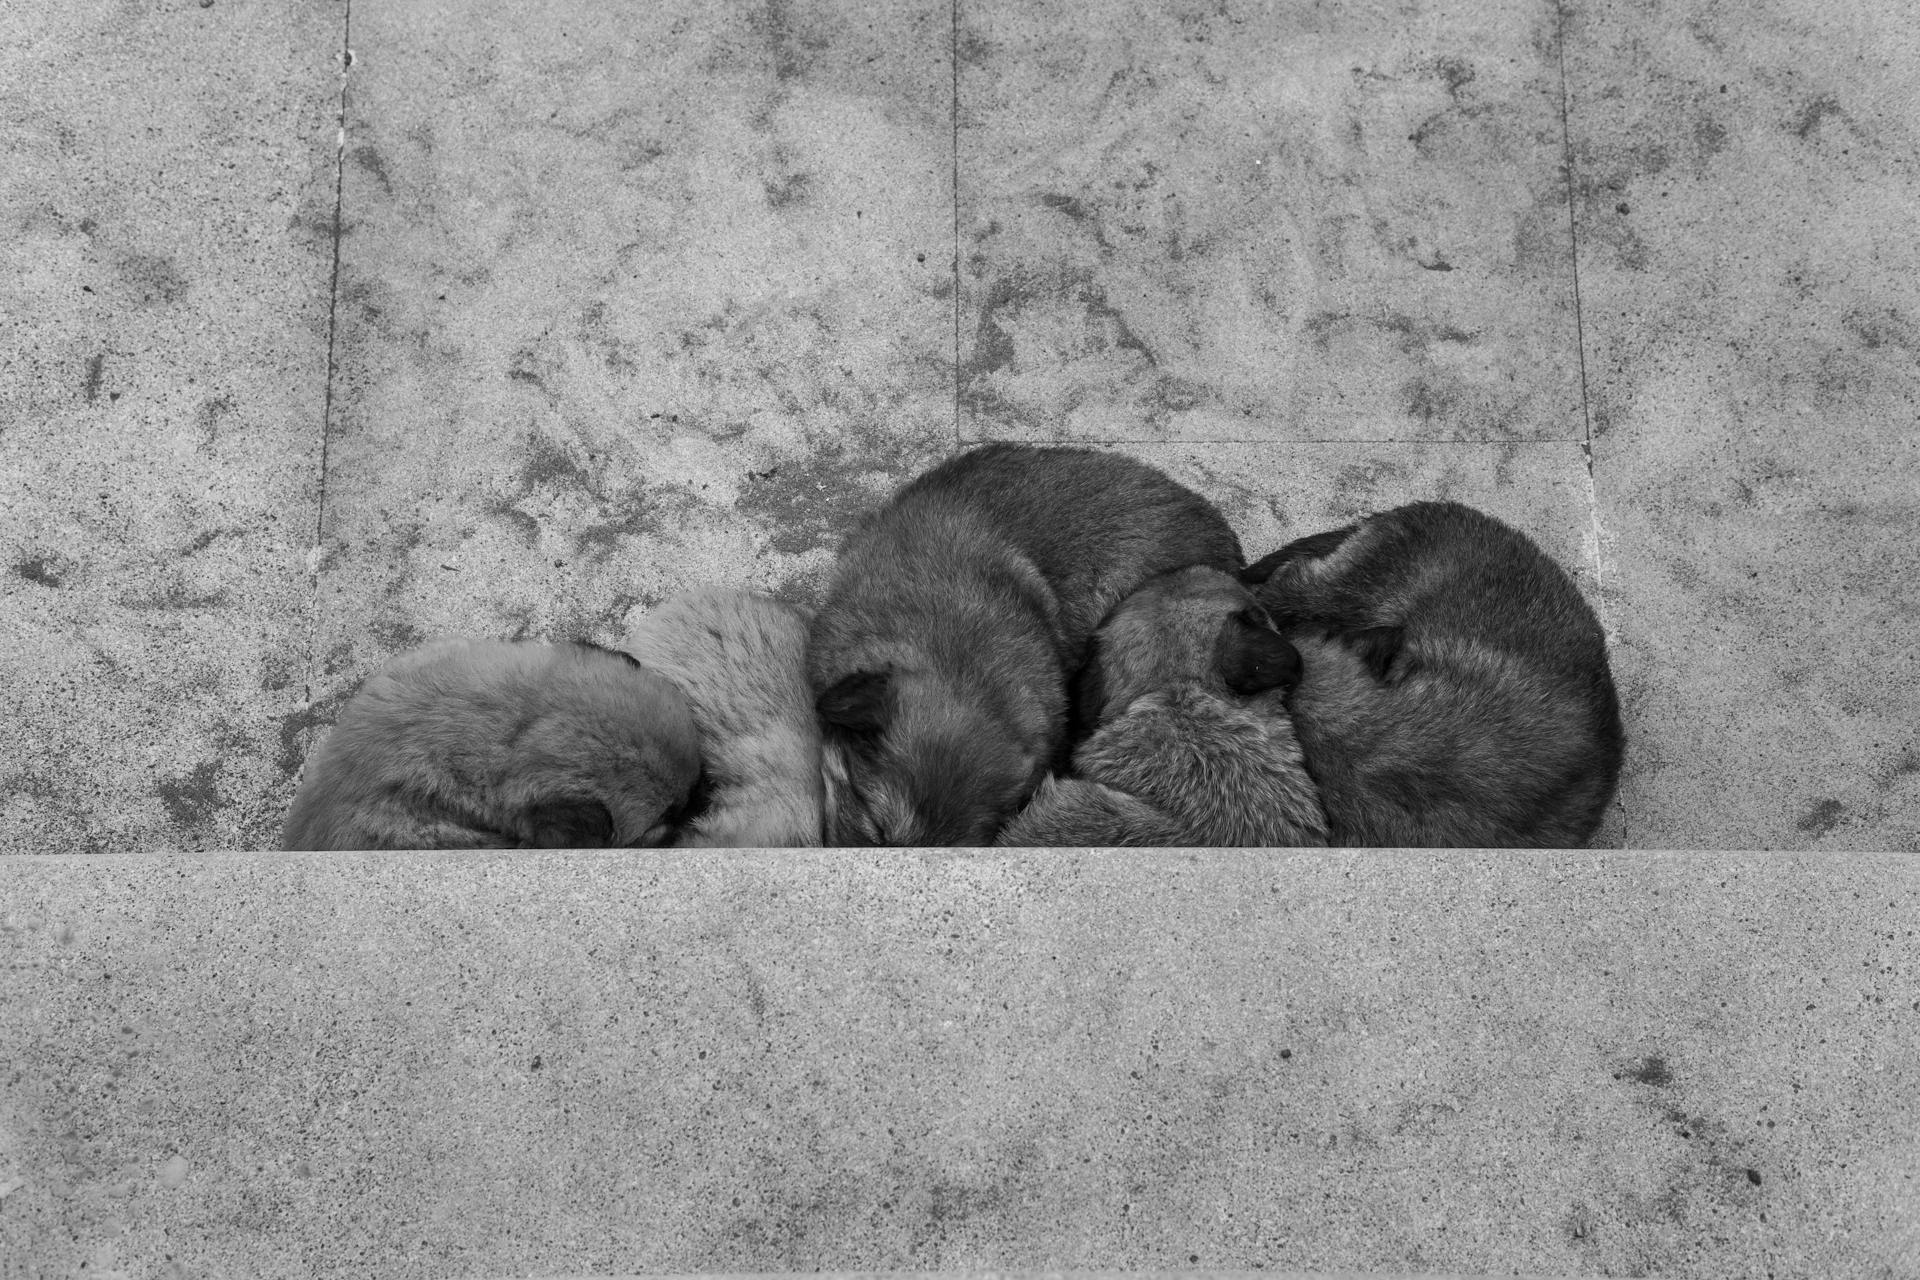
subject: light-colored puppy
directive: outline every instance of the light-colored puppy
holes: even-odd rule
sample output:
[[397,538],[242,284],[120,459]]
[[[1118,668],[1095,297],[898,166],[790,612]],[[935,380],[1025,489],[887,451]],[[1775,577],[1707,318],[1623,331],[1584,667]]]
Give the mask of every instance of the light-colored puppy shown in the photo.
[[706,587],[671,598],[646,613],[629,631],[624,645],[644,666],[674,681],[687,696],[700,733],[704,762],[704,808],[696,808],[672,843],[682,846],[755,847],[817,847],[822,841],[823,790],[820,732],[806,678],[805,657],[809,614],[801,607],[748,591]]
[[1284,699],[1301,672],[1299,657],[1232,575],[1196,566],[1150,579],[1119,605],[1094,637],[1094,652],[1075,695],[1081,714],[1096,730],[1073,752],[1071,776],[1051,778],[997,838],[1001,845],[1074,846],[1319,846],[1327,842],[1326,820],[1316,788],[1306,772]]
[[308,762],[284,829],[282,848],[297,850],[614,847],[663,840],[674,809],[686,801],[700,773],[699,743],[692,714],[679,688],[623,655],[586,644],[445,640],[400,655],[369,677],[341,711],[333,730]]

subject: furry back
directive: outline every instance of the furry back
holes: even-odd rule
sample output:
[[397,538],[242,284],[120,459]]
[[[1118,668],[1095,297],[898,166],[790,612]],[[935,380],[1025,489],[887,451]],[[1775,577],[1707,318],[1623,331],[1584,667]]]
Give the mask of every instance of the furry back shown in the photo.
[[1117,608],[1095,637],[1094,652],[1078,694],[1097,729],[1074,753],[1070,777],[1050,779],[998,838],[1006,845],[1310,846],[1326,844],[1326,823],[1317,792],[1306,772],[1284,699],[1301,671],[1298,657],[1232,575],[1204,568],[1191,568],[1151,579]]
[[1092,632],[1110,608],[1149,576],[1193,563],[1237,571],[1241,552],[1230,527],[1206,501],[1150,466],[1117,453],[995,443],[958,455],[907,484],[849,536],[811,631],[807,664],[825,739],[830,843],[985,844],[1032,792],[1062,751],[1067,723],[1067,681],[1083,661]]
[[1320,786],[1336,844],[1432,847],[1561,847],[1585,845],[1614,795],[1625,741],[1602,628],[1569,576],[1528,538],[1490,516],[1456,503],[1422,502],[1291,543],[1245,571],[1259,599],[1301,652],[1305,672],[1291,703],[1308,768]]
[[331,732],[309,760],[285,825],[282,848],[321,850],[620,846],[662,839],[668,812],[685,801],[699,773],[699,745],[691,712],[678,689],[625,656],[587,645],[448,639],[399,656],[369,677],[343,709]]

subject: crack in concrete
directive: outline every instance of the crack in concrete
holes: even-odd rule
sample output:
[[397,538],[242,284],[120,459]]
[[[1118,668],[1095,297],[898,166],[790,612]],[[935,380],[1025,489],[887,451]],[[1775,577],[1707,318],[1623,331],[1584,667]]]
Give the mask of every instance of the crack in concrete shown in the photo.
[[312,549],[307,557],[310,586],[303,710],[313,705],[314,666],[320,602],[319,575],[322,566],[329,456],[328,450],[334,391],[337,375],[337,320],[340,272],[340,248],[343,220],[343,196],[349,98],[349,78],[353,60],[351,45],[351,0],[347,0],[343,22],[340,61],[340,92],[335,164],[335,205],[333,217],[326,374],[321,429],[320,473]]
[[1577,209],[1575,199],[1575,160],[1571,136],[1569,96],[1565,52],[1567,9],[1564,3],[1556,5],[1556,58],[1559,70],[1563,155],[1568,214],[1571,276],[1573,288],[1583,427],[1582,447],[1590,480],[1593,474],[1592,433],[1584,336],[1584,322],[1578,256]]
[[959,97],[960,91],[960,0],[953,0],[950,7],[951,39],[950,49],[952,109],[952,211],[953,355],[951,368],[953,380],[953,442],[956,449],[962,445],[961,330],[960,227]]
[[[1559,71],[1564,176],[1568,208],[1569,241],[1583,428],[1581,446],[1586,467],[1592,563],[1597,597],[1594,604],[1610,654],[1617,650],[1617,638],[1611,621],[1607,587],[1607,539],[1601,518],[1595,467],[1589,385],[1585,348],[1583,299],[1581,293],[1574,149],[1571,132],[1570,96],[1566,56],[1566,39],[1570,13],[1563,0],[1556,4],[1555,53]],[[1631,814],[1623,796],[1617,794],[1614,801],[1621,814],[1621,845],[1631,849]]]

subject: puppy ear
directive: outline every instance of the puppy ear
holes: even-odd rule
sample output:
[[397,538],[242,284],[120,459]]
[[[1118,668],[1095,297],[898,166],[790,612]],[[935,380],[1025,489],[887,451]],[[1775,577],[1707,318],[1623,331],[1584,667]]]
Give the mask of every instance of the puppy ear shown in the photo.
[[631,654],[623,650],[610,648],[584,639],[574,639],[569,642],[577,647],[611,656],[621,660],[628,665],[635,668],[639,668],[643,665]]
[[1244,585],[1257,586],[1266,583],[1273,574],[1294,561],[1322,558],[1332,553],[1358,528],[1356,524],[1300,538],[1248,566],[1239,573],[1240,580]]
[[607,848],[613,834],[614,824],[609,809],[597,799],[557,797],[533,802],[524,810],[523,819],[532,846],[539,848]]
[[1404,640],[1404,629],[1399,626],[1379,626],[1344,633],[1343,640],[1361,659],[1376,680],[1385,682],[1389,668],[1402,649]]
[[1284,548],[1268,555],[1241,569],[1238,574],[1239,581],[1244,585],[1251,587],[1264,585],[1273,574],[1287,562],[1288,550]]
[[1251,615],[1244,611],[1229,619],[1222,629],[1217,646],[1217,665],[1227,686],[1237,694],[1250,695],[1274,689],[1290,689],[1298,684],[1302,673],[1302,662],[1298,650],[1285,637],[1253,620]]
[[890,673],[884,671],[852,672],[818,695],[815,711],[826,728],[858,736],[878,735],[891,719],[892,703]]

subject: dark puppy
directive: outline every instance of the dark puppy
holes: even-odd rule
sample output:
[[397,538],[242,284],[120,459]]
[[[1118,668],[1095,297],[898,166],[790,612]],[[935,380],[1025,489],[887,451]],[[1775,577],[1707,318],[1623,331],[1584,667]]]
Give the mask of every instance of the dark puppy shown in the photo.
[[1094,651],[1077,694],[1096,730],[1074,753],[1071,777],[1047,779],[1029,805],[1002,830],[996,843],[1006,845],[1307,846],[1327,843],[1326,825],[1318,794],[1307,775],[1283,699],[1302,671],[1298,653],[1273,628],[1246,588],[1218,569],[1190,568],[1152,578],[1120,604],[1095,636]]
[[1601,626],[1567,574],[1526,537],[1487,515],[1455,503],[1421,502],[1375,515],[1351,526],[1298,540],[1244,571],[1258,598],[1301,652],[1306,671],[1290,702],[1309,770],[1319,785],[1336,844],[1352,846],[1485,847],[1573,847],[1590,839],[1615,791],[1624,739]]
[[1242,564],[1237,538],[1210,504],[1157,470],[1122,455],[1091,450],[994,444],[958,455],[907,484],[849,536],[809,640],[809,673],[825,735],[829,844],[949,845],[986,843],[1029,796],[1063,747],[1067,715],[1066,680],[1081,665],[1091,633],[1110,608],[1149,576],[1194,563],[1234,572]]
[[331,733],[310,761],[287,819],[282,848],[319,850],[620,846],[661,840],[667,832],[662,817],[686,800],[700,773],[699,741],[687,702],[675,686],[622,654],[583,644],[448,640],[401,655],[369,677],[343,709]]
[[704,761],[704,804],[673,837],[674,846],[761,847],[817,846],[822,842],[823,788],[820,735],[806,678],[805,653],[809,614],[798,606],[747,591],[710,588],[683,593],[648,611],[629,631],[624,646],[647,668],[675,681],[688,698],[699,733]]

